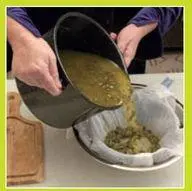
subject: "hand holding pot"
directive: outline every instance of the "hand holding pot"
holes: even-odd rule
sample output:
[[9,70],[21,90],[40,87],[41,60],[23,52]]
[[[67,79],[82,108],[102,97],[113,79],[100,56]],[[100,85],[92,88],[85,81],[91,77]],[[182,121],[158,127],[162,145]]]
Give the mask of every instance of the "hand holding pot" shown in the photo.
[[110,34],[112,38],[112,39],[117,41],[117,44],[124,57],[127,66],[128,68],[132,60],[135,56],[139,43],[143,37],[152,31],[157,27],[157,23],[154,22],[154,23],[147,24],[143,26],[137,26],[133,24],[130,24],[125,27],[120,31],[118,35],[114,33],[112,33]]
[[51,94],[55,96],[61,94],[61,84],[59,80],[56,62],[56,58],[54,53],[46,41],[41,38],[36,37],[30,32],[18,23],[12,19],[8,17],[8,39],[11,45],[13,50],[12,71],[15,76],[16,77],[24,82],[29,85],[34,86],[45,89],[47,91]]

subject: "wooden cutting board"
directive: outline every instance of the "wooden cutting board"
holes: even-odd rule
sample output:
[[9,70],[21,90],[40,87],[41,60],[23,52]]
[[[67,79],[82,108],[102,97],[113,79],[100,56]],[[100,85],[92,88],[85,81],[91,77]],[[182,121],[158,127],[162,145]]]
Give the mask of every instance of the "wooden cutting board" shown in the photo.
[[20,116],[20,108],[21,100],[19,95],[15,92],[9,92],[8,95],[8,103],[7,126],[7,184],[10,185],[30,183],[36,183],[44,180],[44,154],[43,133],[43,127],[41,123],[28,120]]

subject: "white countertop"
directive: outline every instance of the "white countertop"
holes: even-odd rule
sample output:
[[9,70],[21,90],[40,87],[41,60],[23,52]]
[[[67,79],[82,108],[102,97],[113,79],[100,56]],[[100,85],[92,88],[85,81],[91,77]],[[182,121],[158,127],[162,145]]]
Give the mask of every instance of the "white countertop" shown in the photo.
[[[114,169],[103,165],[94,160],[93,158],[80,147],[72,133],[71,129],[66,130],[56,129],[45,125],[44,131],[45,145],[45,180],[41,183],[28,185],[24,185],[24,187],[183,187],[183,161],[181,160],[164,169],[152,172],[131,172]],[[174,81],[170,89],[175,95],[175,96],[179,101],[183,102],[183,73],[179,73],[175,74],[152,74],[134,75],[130,76],[132,83],[138,83],[150,85],[162,82],[165,77],[169,77],[174,80]],[[23,104],[20,110],[23,116],[30,119],[35,119],[26,108]],[[14,80],[7,80],[7,91],[17,91]]]

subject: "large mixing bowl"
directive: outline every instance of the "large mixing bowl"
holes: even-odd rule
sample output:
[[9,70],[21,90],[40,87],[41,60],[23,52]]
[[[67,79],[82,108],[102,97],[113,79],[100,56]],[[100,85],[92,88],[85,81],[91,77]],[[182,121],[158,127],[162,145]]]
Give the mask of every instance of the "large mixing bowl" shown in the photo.
[[[81,139],[78,132],[74,127],[76,123],[74,123],[73,126],[73,131],[76,138],[81,147],[97,161],[100,163],[101,163],[110,167],[122,170],[131,171],[140,171],[138,172],[147,171],[153,171],[161,169],[169,166],[177,161],[182,159],[182,156],[176,156],[169,159],[168,160],[161,163],[156,163],[155,165],[148,167],[131,167],[119,164],[114,164],[110,162],[105,160],[102,158],[98,156],[98,154],[88,148]],[[176,98],[176,113],[181,123],[180,128],[183,128],[183,106]],[[135,89],[140,89],[146,87],[146,85],[140,84],[132,84]]]

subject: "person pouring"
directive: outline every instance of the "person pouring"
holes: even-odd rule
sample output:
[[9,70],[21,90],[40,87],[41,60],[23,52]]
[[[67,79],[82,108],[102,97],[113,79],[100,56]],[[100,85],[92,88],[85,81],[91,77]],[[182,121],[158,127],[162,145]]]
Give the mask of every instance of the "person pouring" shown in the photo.
[[[59,77],[56,62],[56,57],[53,51],[46,41],[42,37],[42,35],[52,28],[60,16],[71,11],[77,11],[85,14],[93,18],[105,28],[109,33],[111,37],[117,44],[124,58],[129,73],[144,73],[145,67],[145,60],[155,58],[161,56],[163,51],[162,38],[170,29],[176,21],[182,12],[182,8],[178,7],[171,7],[167,8],[163,7],[137,8],[128,7],[126,8],[82,8],[35,8],[9,7],[7,10],[7,35],[8,39],[7,54],[7,71],[11,70],[16,77],[30,86],[35,86],[45,90],[54,96],[60,95],[62,91],[62,86]],[[142,59],[134,60],[135,57]]]

